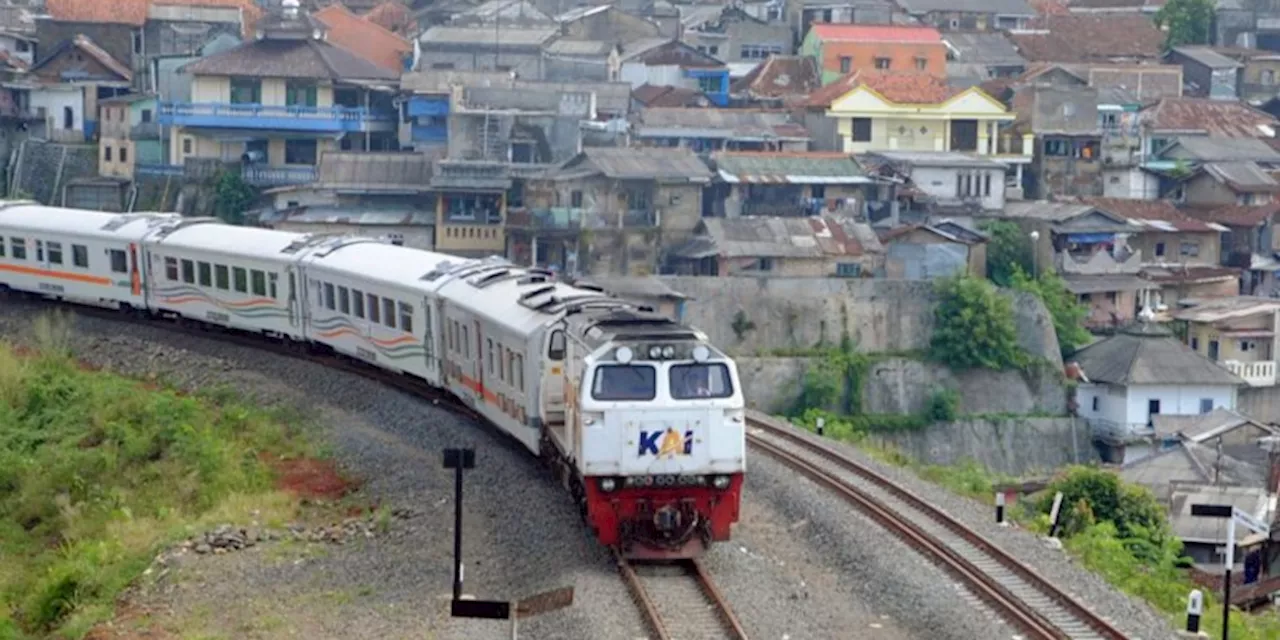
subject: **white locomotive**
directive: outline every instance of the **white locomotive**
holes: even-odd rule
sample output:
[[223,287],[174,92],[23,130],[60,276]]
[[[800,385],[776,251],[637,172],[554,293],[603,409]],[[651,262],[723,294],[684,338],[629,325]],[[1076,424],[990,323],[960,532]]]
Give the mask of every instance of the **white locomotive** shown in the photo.
[[745,462],[744,402],[733,360],[707,342],[705,335],[617,299],[592,286],[566,284],[547,271],[519,267],[501,259],[467,259],[397,246],[365,237],[301,234],[222,224],[215,220],[158,213],[114,214],[0,201],[0,288],[256,333],[270,338],[324,348],[420,379],[453,393],[548,463],[572,493],[601,543],[622,548],[629,557],[691,558],[713,541],[728,539],[737,517]]

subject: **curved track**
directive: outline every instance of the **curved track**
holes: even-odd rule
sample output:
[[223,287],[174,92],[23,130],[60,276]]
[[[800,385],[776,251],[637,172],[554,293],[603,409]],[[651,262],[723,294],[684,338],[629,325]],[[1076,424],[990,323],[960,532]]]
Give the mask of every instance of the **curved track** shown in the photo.
[[615,558],[620,573],[650,627],[660,640],[747,640],[747,634],[700,561],[688,560],[658,564],[637,564],[629,562],[615,550]]
[[790,426],[748,417],[748,443],[852,503],[912,547],[940,564],[1017,628],[1036,640],[1127,640],[1127,636],[1066,593],[1062,592],[1034,571],[958,521],[872,469],[842,453],[820,439]]

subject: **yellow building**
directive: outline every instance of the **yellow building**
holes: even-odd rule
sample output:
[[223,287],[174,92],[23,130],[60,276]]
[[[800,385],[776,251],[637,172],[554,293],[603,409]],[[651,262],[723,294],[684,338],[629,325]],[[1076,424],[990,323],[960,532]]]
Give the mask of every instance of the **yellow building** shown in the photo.
[[1280,325],[1280,302],[1274,299],[1242,296],[1208,300],[1195,306],[1175,312],[1172,318],[1186,323],[1187,344],[1191,349],[1217,363],[1242,378],[1251,386],[1274,386],[1277,382],[1276,358],[1280,346],[1277,342]]

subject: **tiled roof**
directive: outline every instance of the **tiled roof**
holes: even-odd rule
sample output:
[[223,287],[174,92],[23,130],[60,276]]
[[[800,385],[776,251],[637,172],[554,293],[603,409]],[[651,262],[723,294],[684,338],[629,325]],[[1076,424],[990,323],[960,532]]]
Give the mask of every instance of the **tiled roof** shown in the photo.
[[1265,205],[1229,205],[1218,207],[1188,208],[1183,210],[1189,215],[1198,219],[1229,226],[1246,227],[1256,226],[1274,218],[1275,214],[1280,212],[1280,203]]
[[898,0],[897,4],[909,14],[915,15],[939,12],[974,12],[991,13],[1004,16],[1030,16],[1035,14],[1034,9],[1024,0]]
[[324,79],[331,80],[399,80],[400,73],[385,69],[340,47],[318,40],[273,40],[266,39],[247,42],[233,49],[199,59],[182,67],[184,72],[196,75],[219,75],[234,76]]
[[707,236],[714,241],[716,254],[726,257],[768,257],[802,259],[820,259],[830,256],[857,256],[884,253],[883,246],[869,225],[846,218],[819,216],[805,218],[791,217],[763,217],[748,216],[735,218],[704,218],[702,224]]
[[1142,104],[1149,104],[1166,97],[1181,97],[1183,86],[1183,70],[1180,65],[1148,64],[1080,63],[1035,62],[1029,65],[1026,71],[1013,80],[1012,84],[1025,84],[1053,70],[1060,70],[1075,76],[1100,92],[1099,100],[1119,98],[1118,94],[1127,94],[1133,97],[1124,103],[1135,101]]
[[1127,219],[1150,230],[1171,232],[1175,231],[1198,232],[1225,231],[1213,224],[1192,217],[1177,209],[1173,202],[1166,200],[1144,200],[1113,198],[1086,198],[1083,202],[1098,209]]
[[1216,162],[1249,161],[1271,164],[1280,164],[1280,152],[1270,145],[1267,140],[1256,138],[1232,138],[1208,136],[1184,136],[1177,139],[1175,144],[1161,152],[1161,157],[1168,158],[1175,152],[1182,151],[1177,157],[1191,156],[1189,159],[1201,162]]
[[915,43],[928,42],[941,42],[940,31],[931,27],[847,24],[814,24],[809,31],[820,39],[827,41],[890,42],[894,43],[907,42]]
[[755,98],[782,98],[808,95],[822,84],[816,59],[811,56],[783,56],[773,55],[753,69],[750,73],[734,82],[731,87],[732,93],[746,93]]
[[1182,46],[1172,48],[1174,52],[1202,65],[1212,68],[1235,69],[1243,66],[1240,62],[1219,52],[1208,46]]
[[811,107],[829,107],[833,102],[859,86],[865,86],[889,101],[899,104],[937,104],[945,101],[960,92],[946,84],[944,80],[924,74],[897,72],[884,72],[860,70],[855,71],[832,83],[825,86],[810,94],[807,104]]
[[50,61],[56,58],[69,48],[74,47],[89,56],[125,81],[132,81],[132,70],[126,65],[117,60],[87,36],[79,34],[72,39],[65,41],[33,66],[31,71],[36,71]]
[[1027,62],[1018,52],[1016,48],[1004,32],[989,33],[985,32],[951,32],[944,35],[943,39],[955,53],[955,63],[969,63],[989,65],[1022,65]]
[[248,26],[261,17],[262,11],[253,0],[46,0],[45,6],[48,13],[52,18],[63,21],[125,24],[141,26],[146,22],[149,8],[154,4],[174,6],[237,7],[244,10],[244,22],[248,33]]
[[496,45],[505,48],[513,47],[538,48],[557,35],[559,30],[554,27],[522,27],[514,25],[502,25],[498,27],[490,26],[433,26],[419,37],[424,48],[436,45],[469,45],[478,48],[490,49]]
[[1039,31],[1010,34],[1011,38],[1018,47],[1022,55],[1029,60],[1051,62],[1081,62],[1125,58],[1158,58],[1163,51],[1164,35],[1147,16],[1132,14],[1110,14],[1103,16],[1090,14],[1044,16],[1037,19]]
[[792,138],[809,139],[808,131],[801,125],[790,121],[789,114],[779,111],[765,111],[745,109],[691,108],[675,107],[650,107],[641,112],[635,124],[635,129],[638,136],[676,137],[682,134],[694,137],[769,138]]
[[647,83],[632,90],[632,96],[635,101],[646,107],[688,107],[698,105],[710,105],[710,100],[704,93],[693,89],[679,87],[652,85]]
[[1067,5],[1063,0],[1029,0],[1030,6],[1040,15],[1070,15],[1070,10]]
[[561,170],[570,171],[579,167],[593,170],[611,179],[699,181],[709,181],[712,175],[710,169],[688,148],[636,148],[590,147],[584,149],[578,156],[564,165]]
[[363,17],[394,33],[404,36],[408,35],[415,31],[417,24],[408,8],[400,2],[393,0],[388,0],[379,4],[365,13]]
[[313,13],[313,17],[324,23],[328,28],[326,40],[386,69],[398,72],[404,70],[403,57],[412,52],[412,46],[408,41],[365,18],[357,16],[349,11],[342,4],[332,4],[319,11]]
[[1143,125],[1156,132],[1176,132],[1224,137],[1269,138],[1274,136],[1277,120],[1267,113],[1236,101],[1215,100],[1183,97],[1163,99],[1154,105],[1143,110],[1140,115]]
[[1071,359],[1080,364],[1091,382],[1124,385],[1164,384],[1181,386],[1192,385],[1240,385],[1242,380],[1177,340],[1165,329],[1156,325],[1141,325],[1116,334],[1086,347],[1072,355]]
[[1280,184],[1272,176],[1267,173],[1255,162],[1243,161],[1245,162],[1225,162],[1209,163],[1202,166],[1201,170],[1218,182],[1223,183],[1236,192],[1245,193],[1268,192],[1280,191]]

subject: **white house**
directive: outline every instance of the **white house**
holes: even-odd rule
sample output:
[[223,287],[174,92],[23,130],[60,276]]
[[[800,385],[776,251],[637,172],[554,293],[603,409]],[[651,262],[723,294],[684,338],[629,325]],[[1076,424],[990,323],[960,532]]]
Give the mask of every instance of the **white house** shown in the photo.
[[1096,439],[1111,447],[1111,462],[1127,463],[1150,455],[1155,434],[1154,417],[1162,415],[1186,415],[1207,414],[1219,408],[1232,410],[1236,408],[1237,388],[1244,384],[1243,380],[1180,342],[1161,326],[1147,322],[1090,345],[1070,357],[1079,364],[1084,373],[1077,390],[1078,414],[1090,423]]
[[36,41],[35,35],[6,30],[0,30],[0,51],[6,52],[9,57],[23,61],[28,67],[34,64],[34,56]]
[[887,163],[899,174],[908,178],[916,188],[935,199],[941,206],[958,206],[972,203],[987,211],[999,211],[1004,209],[1006,196],[1005,188],[1008,165],[992,159],[960,152],[936,151],[880,151],[867,156]]

